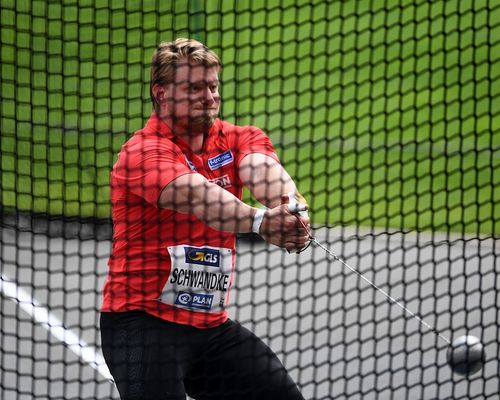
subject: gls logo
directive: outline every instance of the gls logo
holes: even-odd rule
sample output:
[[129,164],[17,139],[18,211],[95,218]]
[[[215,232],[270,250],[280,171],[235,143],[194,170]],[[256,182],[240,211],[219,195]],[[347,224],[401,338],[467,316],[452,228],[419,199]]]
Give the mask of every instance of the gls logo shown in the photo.
[[191,264],[203,265],[208,266],[215,267],[219,267],[220,255],[219,250],[215,249],[190,247],[184,247],[185,253],[185,262]]

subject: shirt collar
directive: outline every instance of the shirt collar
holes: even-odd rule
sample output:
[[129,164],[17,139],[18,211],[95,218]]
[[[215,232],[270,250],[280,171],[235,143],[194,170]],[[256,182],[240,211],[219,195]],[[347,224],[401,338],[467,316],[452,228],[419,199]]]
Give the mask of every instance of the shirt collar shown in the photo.
[[144,129],[145,133],[155,133],[168,138],[173,138],[174,136],[171,130],[166,123],[162,120],[153,112],[150,117]]

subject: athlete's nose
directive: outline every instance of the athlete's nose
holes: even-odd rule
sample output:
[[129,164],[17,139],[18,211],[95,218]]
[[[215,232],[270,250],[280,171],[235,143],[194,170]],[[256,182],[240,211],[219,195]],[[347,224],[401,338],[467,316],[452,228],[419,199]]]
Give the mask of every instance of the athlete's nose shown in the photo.
[[204,93],[203,100],[205,104],[210,105],[211,105],[217,102],[219,97],[218,92],[219,91],[214,91],[209,87],[207,87],[204,91]]

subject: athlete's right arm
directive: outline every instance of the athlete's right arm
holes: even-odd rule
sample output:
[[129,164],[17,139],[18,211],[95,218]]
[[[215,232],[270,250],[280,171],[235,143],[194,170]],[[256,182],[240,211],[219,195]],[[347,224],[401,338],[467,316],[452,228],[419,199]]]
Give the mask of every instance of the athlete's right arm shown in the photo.
[[[248,205],[241,201],[230,192],[209,181],[199,173],[192,173],[179,176],[173,180],[162,190],[158,202],[159,208],[171,209],[181,213],[192,214],[212,228],[220,231],[244,233],[252,232],[252,224],[257,209]],[[286,205],[281,205],[267,211],[260,232],[268,242],[291,251],[303,248],[308,239],[307,233],[295,217],[289,213]]]

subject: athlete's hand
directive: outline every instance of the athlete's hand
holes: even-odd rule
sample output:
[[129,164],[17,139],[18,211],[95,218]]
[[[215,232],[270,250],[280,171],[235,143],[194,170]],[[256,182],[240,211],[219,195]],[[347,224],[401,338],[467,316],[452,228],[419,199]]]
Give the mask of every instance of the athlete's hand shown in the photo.
[[308,218],[308,211],[309,207],[307,202],[303,196],[299,192],[291,192],[287,194],[281,196],[281,204],[288,204],[289,210],[292,214],[299,215],[305,218]]
[[277,246],[284,248],[290,252],[294,252],[299,251],[304,248],[309,241],[309,233],[307,228],[309,225],[309,218],[292,214],[289,209],[288,204],[282,204],[267,211],[264,216],[260,230],[260,234],[264,240]]
[[[289,192],[287,195],[282,195],[281,200],[282,204],[287,204],[289,212],[295,216],[308,233],[310,240],[311,238],[311,230],[309,217],[308,210],[309,209],[308,204],[304,197],[297,191],[293,192]],[[308,242],[305,246],[300,249],[295,252],[299,253],[304,250],[309,246],[310,242]]]

